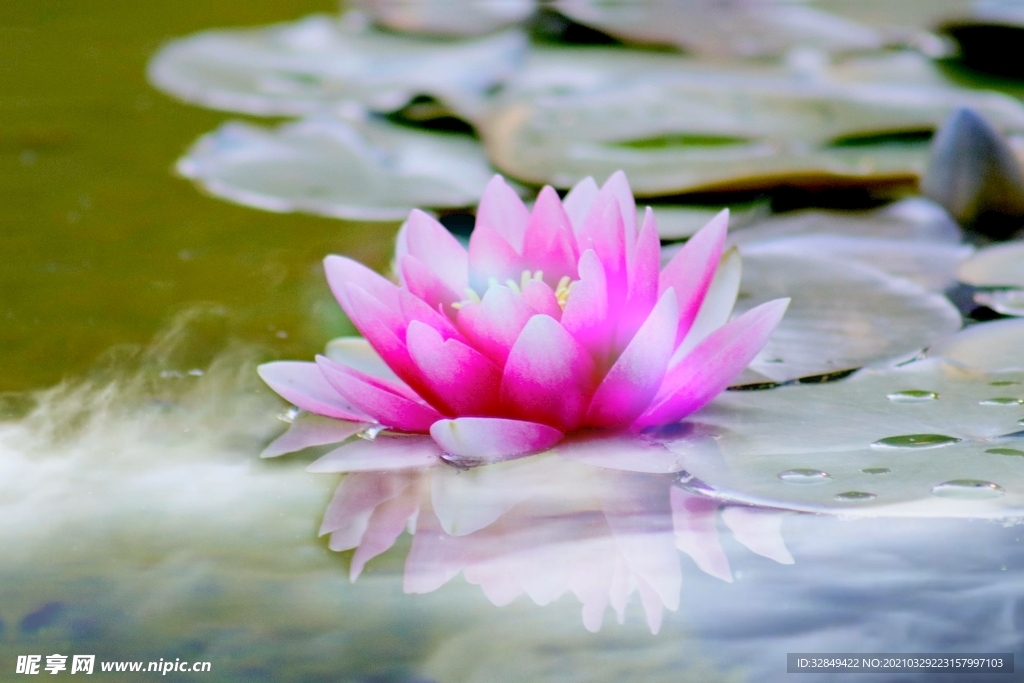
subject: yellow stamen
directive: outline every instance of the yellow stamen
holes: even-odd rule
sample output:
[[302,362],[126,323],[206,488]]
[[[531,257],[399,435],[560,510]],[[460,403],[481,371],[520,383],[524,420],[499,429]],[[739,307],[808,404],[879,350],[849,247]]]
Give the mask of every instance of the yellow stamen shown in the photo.
[[563,311],[564,311],[573,283],[568,276],[564,276],[558,281],[555,293],[556,300]]

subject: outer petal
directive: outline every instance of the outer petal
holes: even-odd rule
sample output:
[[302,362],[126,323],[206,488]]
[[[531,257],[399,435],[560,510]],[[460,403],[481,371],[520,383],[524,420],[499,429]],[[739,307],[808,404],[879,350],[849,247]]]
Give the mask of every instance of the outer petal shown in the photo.
[[468,253],[461,243],[437,221],[417,208],[411,212],[409,218],[399,231],[396,241],[396,258],[400,261],[405,254],[414,257],[444,281],[445,285],[454,292],[461,293],[468,287]]
[[677,329],[678,311],[674,290],[669,289],[660,299],[648,318],[599,385],[588,409],[586,425],[597,427],[619,427],[631,424],[648,406],[660,387],[672,353]]
[[399,288],[382,276],[363,265],[349,258],[335,255],[330,255],[324,259],[324,267],[328,283],[335,297],[345,310],[351,316],[348,306],[346,302],[348,285],[355,285],[361,288],[380,301],[383,305],[392,309],[397,309]]
[[317,356],[317,363],[330,385],[366,413],[384,425],[403,431],[424,433],[429,430],[430,425],[442,416],[431,407],[420,402],[414,394],[400,385],[368,375],[334,362],[323,356]]
[[567,275],[572,279],[576,279],[576,266],[578,259],[578,252],[576,242],[569,219],[556,192],[549,186],[545,186],[541,191],[534,206],[526,232],[523,250],[524,262],[533,271],[541,270],[549,284],[556,284],[561,277]]
[[411,255],[407,254],[398,259],[398,269],[404,284],[409,292],[425,302],[432,308],[436,308],[440,305],[447,306],[462,299],[465,287],[456,290],[451,287],[442,273],[432,270],[428,265]]
[[476,228],[484,227],[493,230],[512,246],[516,253],[522,253],[525,232],[529,219],[529,212],[522,201],[500,175],[496,175],[488,184],[482,196],[476,215]]
[[595,252],[589,249],[581,257],[579,265],[580,280],[572,285],[560,322],[569,333],[593,355],[601,363],[609,355],[615,321],[610,314],[608,296],[608,284],[604,270]]
[[471,234],[469,246],[470,284],[477,292],[485,291],[492,278],[501,283],[509,279],[518,281],[525,267],[522,257],[508,241],[492,228],[478,223]]
[[430,429],[431,436],[444,452],[467,464],[483,464],[508,460],[548,449],[563,438],[563,433],[545,424],[498,418],[463,417],[458,419],[437,421]]
[[658,299],[659,291],[660,243],[653,211],[647,206],[644,223],[628,265],[628,293],[625,306],[619,317],[615,348],[624,348],[647,318]]
[[325,379],[316,363],[292,361],[279,361],[260,365],[257,370],[262,380],[284,399],[304,410],[316,414],[339,419],[357,421],[372,421],[373,419],[341,396]]
[[670,287],[675,288],[679,303],[680,311],[677,340],[682,341],[697,315],[720,261],[724,246],[728,224],[728,210],[724,210],[689,240],[662,271],[660,279],[660,291],[663,292]]
[[578,237],[579,249],[583,251],[591,249],[595,252],[604,269],[608,285],[609,309],[617,314],[623,308],[628,285],[627,254],[631,246],[627,244],[621,206],[612,188],[605,186],[598,195],[584,223],[582,231]]
[[624,238],[627,250],[627,254],[632,253],[637,237],[637,227],[636,223],[637,213],[634,196],[624,172],[620,170],[612,174],[605,183],[601,190],[611,193],[616,199],[621,209],[624,231]]
[[727,323],[738,295],[741,278],[742,264],[739,251],[734,247],[727,250],[723,255],[697,315],[690,329],[674,353],[670,364],[674,365],[713,332]]
[[752,309],[709,336],[678,364],[669,370],[662,386],[650,407],[638,420],[639,424],[665,424],[676,421],[702,407],[725,389],[731,381],[745,368],[764,345],[782,317],[789,303],[789,299],[777,299]]
[[327,344],[324,355],[333,360],[373,376],[394,381],[399,379],[363,337],[340,337],[332,340]]
[[530,319],[512,348],[505,366],[501,386],[501,397],[508,411],[521,419],[548,424],[565,431],[578,427],[582,422],[596,384],[594,363],[584,347],[578,342],[556,321],[548,316],[536,315]]
[[575,234],[579,236],[585,219],[599,192],[598,186],[592,177],[587,177],[580,181],[568,192],[563,201],[563,206],[571,222]]
[[418,366],[425,380],[455,415],[491,415],[498,411],[501,369],[479,352],[455,339],[444,340],[437,331],[419,321],[412,321],[407,332],[407,343],[411,358]]

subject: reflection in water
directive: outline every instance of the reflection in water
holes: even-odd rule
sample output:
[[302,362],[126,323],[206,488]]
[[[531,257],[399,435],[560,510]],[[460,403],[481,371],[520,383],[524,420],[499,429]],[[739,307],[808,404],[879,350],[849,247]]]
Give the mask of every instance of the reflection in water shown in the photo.
[[[731,583],[730,566],[718,539],[717,516],[721,504],[674,486],[674,476],[601,469],[548,454],[471,470],[459,470],[444,463],[428,469],[349,473],[342,481],[327,510],[320,533],[329,535],[332,550],[355,549],[350,568],[353,580],[361,573],[367,561],[389,549],[406,527],[415,535],[405,565],[404,589],[409,593],[432,593],[461,572],[469,583],[479,585],[489,600],[500,607],[523,595],[544,606],[571,591],[583,605],[583,621],[588,630],[599,631],[605,610],[610,606],[622,624],[630,596],[637,592],[653,634],[660,630],[664,609],[677,610],[682,576],[677,548],[689,555],[701,570]],[[737,540],[755,552],[784,563],[793,562],[778,532],[781,512],[730,506],[722,516]]]

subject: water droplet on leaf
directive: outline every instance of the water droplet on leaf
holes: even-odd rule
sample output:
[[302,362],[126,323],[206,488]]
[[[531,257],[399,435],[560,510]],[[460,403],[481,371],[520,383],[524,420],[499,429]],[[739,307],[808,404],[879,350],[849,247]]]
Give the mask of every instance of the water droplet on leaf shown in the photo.
[[1007,405],[1020,405],[1024,404],[1024,399],[1009,397],[995,397],[997,398],[984,399],[979,402],[980,405],[1002,406]]
[[857,491],[849,491],[836,494],[834,498],[838,501],[864,501],[873,499],[877,497],[877,495],[872,493]]
[[1010,448],[992,448],[985,451],[987,453],[1000,455],[1015,456],[1024,456],[1024,451],[1016,449]]
[[871,444],[873,448],[888,449],[920,449],[933,448],[951,445],[961,441],[957,438],[938,434],[911,434],[884,438]]
[[978,500],[995,498],[1004,494],[1006,490],[994,483],[980,480],[968,479],[959,479],[945,482],[933,487],[932,494],[942,497],[970,500]]
[[863,473],[873,475],[878,475],[887,474],[891,472],[890,468],[880,467],[873,467],[869,468],[865,468],[860,471]]
[[887,398],[891,401],[898,403],[920,403],[933,401],[939,398],[938,393],[930,391],[920,390],[904,390],[887,394]]
[[830,475],[822,471],[808,468],[798,468],[785,471],[779,474],[778,478],[786,482],[803,484],[810,483],[820,483],[831,479]]

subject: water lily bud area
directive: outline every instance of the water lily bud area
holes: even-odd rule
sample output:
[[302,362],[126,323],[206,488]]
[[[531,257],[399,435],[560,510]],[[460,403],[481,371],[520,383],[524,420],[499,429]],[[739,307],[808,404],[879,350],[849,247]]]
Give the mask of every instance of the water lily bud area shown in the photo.
[[1024,664],[1024,73],[1024,6],[1013,0],[259,0],[194,4],[35,0],[0,11],[0,681],[83,674],[105,679],[380,683],[911,681],[1018,681]]

